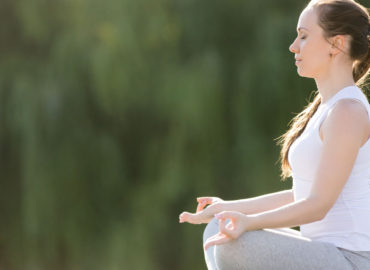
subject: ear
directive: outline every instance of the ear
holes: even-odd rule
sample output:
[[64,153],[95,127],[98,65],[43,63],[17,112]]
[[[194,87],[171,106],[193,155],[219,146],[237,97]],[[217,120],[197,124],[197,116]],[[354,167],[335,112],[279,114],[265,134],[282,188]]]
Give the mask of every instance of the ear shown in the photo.
[[349,40],[350,36],[346,35],[337,35],[335,36],[330,38],[329,41],[331,45],[329,52],[333,55],[336,55],[341,52],[347,52],[349,47]]

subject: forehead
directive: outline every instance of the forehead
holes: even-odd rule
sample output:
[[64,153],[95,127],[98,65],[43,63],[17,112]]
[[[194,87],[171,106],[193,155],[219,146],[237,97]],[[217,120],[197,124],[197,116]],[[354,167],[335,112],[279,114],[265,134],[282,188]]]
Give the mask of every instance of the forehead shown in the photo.
[[301,30],[307,30],[311,31],[314,30],[317,26],[316,19],[316,15],[313,9],[311,8],[305,8],[300,15],[297,26],[297,32]]

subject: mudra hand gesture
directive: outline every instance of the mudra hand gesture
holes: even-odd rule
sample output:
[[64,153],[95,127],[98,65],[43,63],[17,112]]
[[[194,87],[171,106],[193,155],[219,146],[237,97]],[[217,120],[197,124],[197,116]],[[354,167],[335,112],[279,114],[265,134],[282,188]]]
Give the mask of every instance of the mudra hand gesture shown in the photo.
[[[197,197],[198,205],[196,211],[196,213],[194,214],[188,212],[184,212],[180,214],[179,218],[179,222],[181,223],[186,222],[194,224],[208,223],[211,221],[215,214],[221,211],[222,205],[225,201],[217,197],[199,197],[198,199]],[[204,210],[204,208],[207,204],[211,205],[206,208]]]
[[[215,215],[215,217],[219,219],[219,232],[212,236],[207,239],[204,245],[204,249],[207,250],[210,246],[214,245],[218,245],[226,243],[238,238],[242,234],[247,231],[248,216],[236,211],[224,211]],[[228,223],[226,223],[228,218],[231,221]]]
[[[179,219],[180,223],[186,222],[194,224],[208,223],[215,217],[219,219],[219,232],[215,235],[207,239],[206,243],[203,245],[206,250],[213,245],[223,244],[238,238],[241,234],[247,230],[247,226],[248,216],[236,211],[221,211],[225,203],[222,199],[215,197],[201,197],[197,198],[198,204],[195,214],[184,212],[180,214]],[[228,218],[231,222],[225,224]],[[204,209],[207,204],[211,205]]]

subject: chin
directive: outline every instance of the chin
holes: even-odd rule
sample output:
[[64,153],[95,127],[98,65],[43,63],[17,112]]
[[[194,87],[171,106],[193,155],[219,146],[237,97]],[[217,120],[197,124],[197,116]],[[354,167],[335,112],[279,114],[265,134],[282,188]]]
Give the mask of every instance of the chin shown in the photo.
[[314,74],[305,71],[300,68],[298,68],[297,72],[299,76],[307,78],[315,78]]

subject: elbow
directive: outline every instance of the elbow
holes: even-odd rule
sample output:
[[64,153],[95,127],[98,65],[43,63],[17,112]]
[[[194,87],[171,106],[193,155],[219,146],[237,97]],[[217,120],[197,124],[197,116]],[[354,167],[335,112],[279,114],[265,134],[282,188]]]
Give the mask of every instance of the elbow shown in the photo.
[[325,218],[328,211],[325,211],[321,209],[318,210],[317,221],[320,221],[324,219]]
[[318,203],[317,209],[319,219],[317,220],[323,220],[331,209],[333,207],[334,203],[322,202],[324,203]]
[[325,204],[321,203],[319,200],[315,199],[311,199],[311,204],[312,208],[311,208],[313,213],[312,216],[313,216],[315,221],[320,221],[324,219],[329,211],[331,207],[329,207]]
[[313,220],[312,222],[315,222],[320,221],[324,219],[326,215],[326,213],[320,209],[314,208],[312,213],[311,211],[311,216]]

